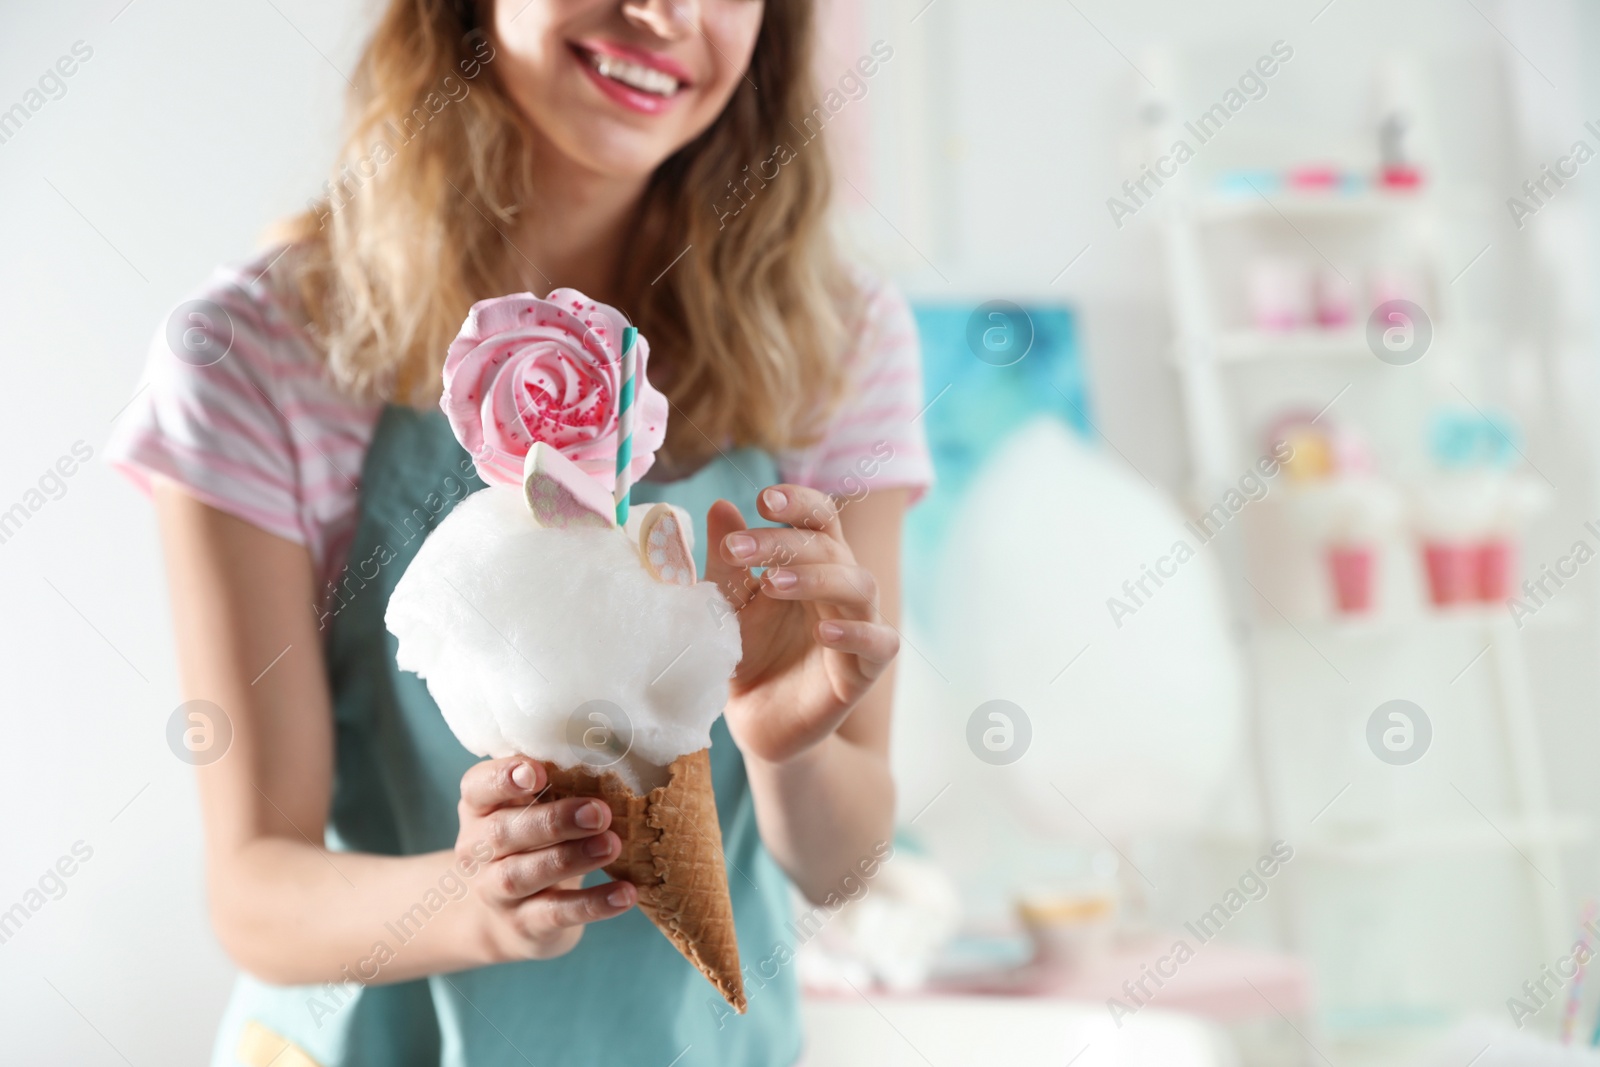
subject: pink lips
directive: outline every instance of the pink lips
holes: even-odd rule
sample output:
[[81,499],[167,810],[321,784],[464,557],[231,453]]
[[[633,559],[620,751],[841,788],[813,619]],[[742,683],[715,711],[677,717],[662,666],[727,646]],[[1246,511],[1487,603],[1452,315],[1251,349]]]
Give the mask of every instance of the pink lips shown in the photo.
[[[590,79],[603,94],[628,109],[643,114],[659,114],[669,109],[692,83],[688,73],[681,65],[665,56],[606,41],[591,40],[573,44],[574,57]],[[606,55],[660,71],[676,79],[680,84],[680,91],[669,98],[638,90],[600,74],[590,60],[590,54]]]

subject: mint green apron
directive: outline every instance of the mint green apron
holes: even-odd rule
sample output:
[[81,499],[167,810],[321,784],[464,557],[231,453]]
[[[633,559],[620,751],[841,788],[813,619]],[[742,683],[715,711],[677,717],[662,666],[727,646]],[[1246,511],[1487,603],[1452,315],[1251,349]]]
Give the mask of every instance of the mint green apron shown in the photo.
[[[399,984],[277,987],[242,976],[223,1019],[212,1064],[257,1066],[236,1056],[242,1035],[269,1032],[296,1047],[273,1065],[305,1067],[298,1053],[319,1067],[469,1067],[581,1065],[587,1067],[700,1067],[717,1064],[787,1067],[799,1058],[801,1040],[788,881],[760,842],[743,761],[720,718],[712,732],[712,767],[750,1011],[739,1017],[637,909],[587,928],[576,950],[556,960],[505,964]],[[441,413],[389,406],[380,418],[363,467],[360,518],[327,647],[336,718],[336,779],[327,839],[331,848],[396,856],[453,848],[460,777],[478,759],[456,741],[421,680],[395,666],[395,641],[382,622],[388,597],[427,534],[465,494],[482,487]],[[695,517],[696,557],[704,567],[706,509],[718,497],[730,499],[754,522],[756,492],[776,480],[775,465],[766,453],[740,449],[679,482],[636,486],[635,500],[674,502]],[[373,916],[373,937],[396,955],[405,951],[397,916]]]

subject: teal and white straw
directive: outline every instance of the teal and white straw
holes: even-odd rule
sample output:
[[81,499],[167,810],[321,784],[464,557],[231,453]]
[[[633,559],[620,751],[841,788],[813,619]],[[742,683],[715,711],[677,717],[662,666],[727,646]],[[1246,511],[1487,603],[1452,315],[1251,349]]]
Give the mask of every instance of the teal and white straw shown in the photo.
[[624,328],[622,339],[622,382],[618,397],[618,409],[616,479],[614,495],[618,526],[624,526],[628,520],[631,484],[630,473],[635,413],[635,385],[637,366],[637,329],[629,326]]

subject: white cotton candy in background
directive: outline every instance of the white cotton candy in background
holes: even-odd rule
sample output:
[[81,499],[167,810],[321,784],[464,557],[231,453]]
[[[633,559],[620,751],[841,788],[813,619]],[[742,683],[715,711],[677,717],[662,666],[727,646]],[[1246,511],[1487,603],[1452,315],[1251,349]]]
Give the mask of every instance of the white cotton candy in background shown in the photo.
[[[469,495],[426,540],[391,595],[385,623],[398,640],[397,665],[421,676],[461,744],[478,755],[496,758],[520,753],[563,766],[613,769],[638,793],[660,781],[651,771],[710,744],[709,729],[726,704],[729,679],[742,653],[736,617],[715,584],[675,585],[658,582],[645,571],[634,545],[616,528],[543,529],[534,523],[519,488],[494,486]],[[615,762],[573,743],[582,737],[595,708],[610,721],[615,715],[601,700],[623,710],[627,724],[606,723],[631,742],[629,757]]]

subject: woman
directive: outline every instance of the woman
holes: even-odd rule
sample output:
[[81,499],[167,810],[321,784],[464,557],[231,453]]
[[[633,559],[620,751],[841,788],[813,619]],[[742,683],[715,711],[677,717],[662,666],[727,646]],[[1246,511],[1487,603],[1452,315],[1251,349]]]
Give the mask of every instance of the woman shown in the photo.
[[[232,730],[231,747],[199,771],[213,917],[221,941],[244,971],[217,1038],[215,1064],[794,1064],[801,1050],[788,887],[818,901],[882,857],[894,806],[887,754],[901,515],[932,475],[916,418],[921,401],[915,334],[900,298],[838,262],[825,229],[829,190],[809,82],[811,5],[807,0],[392,0],[354,77],[351,129],[326,194],[289,225],[288,238],[241,271],[223,271],[152,348],[149,384],[120,426],[114,458],[154,496],[163,535],[186,695],[217,704]],[[435,523],[475,483],[437,405],[443,353],[471,303],[494,295],[569,286],[623,309],[652,342],[651,379],[673,402],[667,444],[639,498],[670,500],[703,517],[704,569],[741,607],[743,655],[711,752],[750,1007],[738,1017],[635,909],[633,887],[594,876],[619,850],[605,805],[579,799],[542,802],[543,767],[521,757],[477,762],[449,733],[420,680],[398,671],[382,619],[388,593],[421,541],[394,533],[418,513]],[[389,545],[396,558],[372,567],[374,545]]]

